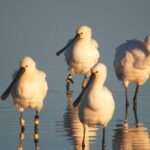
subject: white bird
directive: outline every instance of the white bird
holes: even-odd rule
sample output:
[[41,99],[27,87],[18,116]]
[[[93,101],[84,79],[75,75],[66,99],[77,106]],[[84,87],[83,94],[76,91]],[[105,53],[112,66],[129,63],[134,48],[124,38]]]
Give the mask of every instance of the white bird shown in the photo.
[[66,81],[67,81],[67,91],[71,90],[70,89],[70,84],[73,83],[73,77],[77,74],[79,74],[84,75],[83,86],[86,82],[86,80],[90,75],[90,69],[99,61],[100,55],[98,48],[98,43],[92,37],[92,30],[90,27],[86,26],[82,26],[78,28],[76,32],[76,36],[71,40],[69,42],[65,47],[56,53],[56,55],[60,55],[63,52],[65,52],[65,58],[68,65],[68,73]]
[[[147,35],[144,41],[145,42],[137,41],[139,40],[134,40],[128,41],[120,46],[116,49],[116,53],[114,61],[114,68],[118,79],[121,80],[125,90],[126,104],[126,109],[125,118],[127,121],[128,108],[129,104],[128,99],[128,87],[130,83],[132,83],[136,84],[136,88],[135,93],[133,99],[133,104],[134,102],[133,108],[134,112],[135,112],[136,112],[137,106],[137,97],[139,89],[139,86],[143,84],[149,79],[150,73],[150,34],[148,37]],[[134,113],[135,117],[135,120],[138,122],[137,114],[135,113]]]
[[34,120],[35,128],[34,127],[35,132],[34,137],[35,142],[38,142],[39,135],[37,134],[39,122],[39,113],[42,108],[43,108],[44,100],[47,94],[48,89],[48,85],[46,79],[46,74],[42,71],[37,68],[36,65],[35,61],[30,57],[24,57],[20,62],[20,68],[17,72],[13,80],[10,85],[2,95],[0,99],[5,100],[9,95],[11,93],[14,103],[17,109],[20,113],[20,118],[21,130],[24,130],[25,126],[25,121],[23,117],[23,113],[25,109],[29,108],[34,109],[36,113],[35,116]]
[[[115,106],[114,100],[111,91],[104,85],[107,75],[107,69],[105,65],[100,63],[98,64],[92,68],[92,74],[87,85],[82,91],[78,98],[77,99],[74,103],[74,106],[77,106],[80,102],[79,109],[79,115],[80,119],[84,126],[86,125],[91,126],[99,125],[103,126],[103,130],[102,147],[103,150],[105,149],[105,128],[110,120],[111,120],[114,112]],[[84,138],[83,140],[83,146],[84,144]]]
[[[83,150],[82,144],[83,136],[83,131],[84,129],[82,123],[79,118],[79,107],[74,107],[73,104],[73,94],[71,93],[67,95],[67,107],[66,112],[64,116],[64,126],[65,130],[67,133],[66,135],[73,141],[74,149],[75,150]],[[87,131],[85,137],[85,145],[84,150],[90,150],[90,143],[91,141],[95,141],[96,139],[96,128],[94,127],[95,128],[91,127],[87,127],[86,125],[87,130],[85,131]]]

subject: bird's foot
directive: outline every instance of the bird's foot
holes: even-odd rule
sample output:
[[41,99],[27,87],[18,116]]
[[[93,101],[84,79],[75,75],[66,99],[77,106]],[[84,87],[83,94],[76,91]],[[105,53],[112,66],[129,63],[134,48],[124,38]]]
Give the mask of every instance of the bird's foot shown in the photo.
[[106,150],[106,145],[104,145],[102,149],[102,150]]
[[86,79],[85,78],[82,82],[81,88],[83,89],[87,86],[88,80]]
[[74,83],[72,79],[73,78],[67,78],[66,81],[66,86],[67,96],[69,93],[69,95],[73,93],[72,88],[71,90],[71,85]]
[[83,141],[82,146],[82,150],[85,150],[85,143]]

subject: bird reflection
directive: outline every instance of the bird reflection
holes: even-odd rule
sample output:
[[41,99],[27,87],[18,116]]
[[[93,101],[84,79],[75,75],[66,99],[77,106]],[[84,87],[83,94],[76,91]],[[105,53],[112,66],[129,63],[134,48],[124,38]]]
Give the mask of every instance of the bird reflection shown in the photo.
[[83,129],[84,131],[83,124],[80,122],[79,117],[79,109],[78,107],[74,107],[73,104],[73,100],[72,93],[71,93],[67,95],[67,107],[66,112],[64,116],[64,127],[68,137],[71,137],[71,141],[72,141],[74,146],[74,150],[89,150],[90,148],[90,141],[94,141],[94,140],[96,136],[96,128],[90,128],[86,126],[87,131],[85,137],[85,144],[84,149],[82,144],[83,140]]
[[146,127],[145,128],[143,123],[134,124],[133,126],[129,127],[129,126],[128,122],[125,122],[121,124],[118,124],[116,130],[115,128],[115,133],[113,139],[113,150],[150,150],[150,137],[148,129]]

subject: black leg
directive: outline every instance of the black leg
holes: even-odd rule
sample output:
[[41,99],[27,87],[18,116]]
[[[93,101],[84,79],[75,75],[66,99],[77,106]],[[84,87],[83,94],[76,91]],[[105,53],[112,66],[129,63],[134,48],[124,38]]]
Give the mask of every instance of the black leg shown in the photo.
[[68,94],[71,92],[72,92],[71,87],[72,84],[74,83],[72,75],[70,73],[67,75],[66,84],[66,90]]
[[106,133],[105,128],[106,127],[103,127],[102,140],[102,150],[106,150],[105,137],[105,131]]
[[88,77],[84,76],[84,78],[82,82],[81,88],[84,89],[86,86],[88,82]]
[[23,147],[25,135],[25,121],[23,116],[23,112],[20,112],[20,115],[19,120],[20,126],[19,139],[18,150],[23,150],[24,148]]
[[82,150],[85,150],[85,144],[86,132],[86,128],[84,124],[83,125],[83,135],[82,146]]
[[34,136],[35,150],[39,150],[40,149],[39,146],[39,122],[40,124],[39,120],[40,122],[39,117],[39,113],[37,110],[34,118],[34,134],[33,138]]
[[128,119],[128,110],[129,106],[128,93],[128,89],[129,88],[125,87],[125,121],[129,120]]
[[135,94],[133,98],[133,108],[135,120],[136,125],[138,125],[139,121],[138,119],[137,108],[137,98],[139,91],[139,85],[138,84],[136,85]]

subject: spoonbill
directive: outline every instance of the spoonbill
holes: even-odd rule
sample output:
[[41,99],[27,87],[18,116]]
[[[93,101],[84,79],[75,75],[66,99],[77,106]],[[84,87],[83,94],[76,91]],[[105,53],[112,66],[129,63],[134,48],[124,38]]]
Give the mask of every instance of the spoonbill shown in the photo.
[[[136,40],[131,40],[121,45],[116,49],[116,53],[114,61],[114,67],[117,78],[121,81],[125,90],[126,107],[125,120],[127,120],[129,103],[128,98],[128,87],[130,83],[132,83],[136,84],[135,95],[134,93],[133,102],[133,108],[134,112],[137,112],[135,111],[137,108],[137,97],[139,90],[140,85],[142,85],[149,79],[150,73],[150,35],[148,35],[147,37],[146,35],[144,42],[143,42]],[[135,113],[134,114],[136,122],[138,122],[137,114]]]
[[10,94],[11,93],[13,100],[17,110],[20,112],[20,121],[21,131],[24,131],[25,127],[25,121],[23,115],[24,110],[28,108],[31,108],[35,110],[34,125],[34,141],[37,143],[39,139],[38,131],[39,121],[39,113],[40,111],[43,107],[44,100],[47,94],[48,89],[48,85],[46,79],[46,74],[42,71],[37,68],[36,65],[35,61],[30,57],[26,56],[28,57],[24,57],[20,62],[20,69],[17,71],[13,80],[6,90],[1,96],[1,99],[5,101]]
[[[64,126],[66,133],[67,137],[69,137],[73,143],[74,145],[74,150],[83,150],[82,144],[83,136],[83,131],[84,129],[82,123],[79,118],[79,107],[74,107],[73,104],[74,99],[73,98],[73,93],[71,93],[66,95],[67,100],[67,104],[66,113],[64,115]],[[84,150],[90,150],[91,148],[90,144],[91,142],[96,140],[96,128],[89,127],[85,126],[87,127],[85,138],[85,145]]]
[[88,26],[83,25],[77,29],[75,37],[71,40],[69,42],[65,47],[56,53],[57,56],[64,52],[66,61],[68,66],[68,74],[66,79],[66,83],[67,91],[70,91],[70,85],[73,84],[73,78],[76,74],[80,74],[84,76],[84,81],[83,79],[82,86],[83,86],[87,83],[87,79],[90,75],[90,69],[99,61],[100,55],[98,48],[99,47],[97,42],[92,37],[92,29]]
[[[86,86],[81,92],[78,98],[75,100],[74,105],[75,106],[79,105],[79,117],[81,121],[83,124],[85,131],[84,129],[84,133],[85,135],[86,131],[85,125],[89,126],[89,127],[97,125],[99,125],[103,126],[103,131],[102,146],[102,150],[106,149],[105,148],[105,128],[110,120],[111,120],[114,112],[115,106],[115,104],[114,99],[110,90],[105,86],[104,85],[107,75],[107,68],[104,64],[100,63],[93,67],[91,73],[92,71],[91,76]],[[83,139],[83,146],[84,144],[84,137]],[[79,104],[80,102],[80,106]]]

